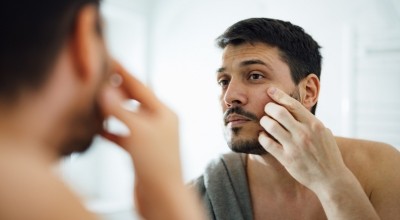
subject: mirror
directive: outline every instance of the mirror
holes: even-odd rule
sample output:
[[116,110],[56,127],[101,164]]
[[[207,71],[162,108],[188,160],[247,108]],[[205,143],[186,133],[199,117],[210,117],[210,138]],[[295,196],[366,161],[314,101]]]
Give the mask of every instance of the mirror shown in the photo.
[[[364,0],[344,1],[312,0],[304,2],[293,0],[254,0],[242,1],[236,0],[204,1],[156,0],[105,0],[102,7],[106,28],[107,43],[112,54],[125,65],[128,69],[154,89],[161,99],[174,109],[180,115],[182,158],[185,180],[190,180],[200,175],[208,162],[219,154],[228,151],[222,132],[222,119],[218,99],[219,90],[215,78],[215,71],[220,65],[220,50],[216,48],[214,41],[227,27],[242,19],[252,17],[271,17],[289,21],[302,27],[322,46],[323,63],[321,81],[321,93],[317,111],[317,115],[325,125],[331,129],[335,135],[369,139],[386,142],[400,148],[400,110],[400,102],[396,95],[400,93],[400,19],[400,2],[396,0]],[[99,139],[88,153],[66,159],[61,166],[62,175],[82,197],[90,209],[98,213],[106,219],[132,219],[136,218],[132,212],[132,193],[133,173],[130,159],[124,152],[111,144]]]

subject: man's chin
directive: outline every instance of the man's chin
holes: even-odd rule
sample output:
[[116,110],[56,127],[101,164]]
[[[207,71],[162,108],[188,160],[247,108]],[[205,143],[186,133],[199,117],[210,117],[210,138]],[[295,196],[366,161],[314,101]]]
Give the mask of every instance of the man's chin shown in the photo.
[[74,141],[73,143],[71,142],[63,147],[63,148],[60,153],[61,153],[61,156],[69,156],[74,153],[83,153],[87,151],[92,145],[93,143],[94,137],[89,139],[84,140]]
[[230,143],[228,144],[232,151],[239,153],[251,154],[260,155],[264,155],[268,153],[257,140],[248,140],[244,141],[237,141],[234,143]]

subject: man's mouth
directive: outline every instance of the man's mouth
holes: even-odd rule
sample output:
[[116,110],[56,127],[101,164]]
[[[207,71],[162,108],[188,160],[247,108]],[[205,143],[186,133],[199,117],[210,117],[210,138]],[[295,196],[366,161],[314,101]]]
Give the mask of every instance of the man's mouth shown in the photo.
[[229,115],[225,118],[225,125],[229,127],[235,127],[240,126],[252,120],[244,116],[237,114],[234,113]]
[[235,108],[231,108],[225,111],[223,119],[224,119],[224,125],[231,128],[237,128],[245,124],[246,123],[253,121],[257,122],[259,120],[257,116],[255,114],[246,111],[240,107],[233,107]]

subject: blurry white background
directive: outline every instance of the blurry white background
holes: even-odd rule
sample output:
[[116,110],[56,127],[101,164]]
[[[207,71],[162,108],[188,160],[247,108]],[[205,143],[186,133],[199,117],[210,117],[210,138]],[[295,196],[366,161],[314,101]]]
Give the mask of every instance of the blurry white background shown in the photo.
[[[323,62],[321,95],[316,114],[335,135],[362,138],[386,142],[400,148],[400,101],[398,97],[400,90],[400,0],[248,0],[244,1],[234,0],[104,0],[101,11],[105,20],[107,41],[111,53],[135,75],[148,84],[166,104],[179,114],[181,125],[181,153],[185,182],[200,175],[209,161],[224,152],[228,151],[222,132],[222,121],[218,98],[219,92],[214,74],[220,63],[220,50],[216,48],[214,41],[227,27],[240,20],[251,17],[268,17],[286,20],[303,27],[322,47]],[[131,213],[132,201],[133,170],[130,159],[121,149],[99,138],[87,153],[66,158],[61,164],[62,175],[72,188],[78,192],[90,209],[101,214],[106,219],[136,219]]]

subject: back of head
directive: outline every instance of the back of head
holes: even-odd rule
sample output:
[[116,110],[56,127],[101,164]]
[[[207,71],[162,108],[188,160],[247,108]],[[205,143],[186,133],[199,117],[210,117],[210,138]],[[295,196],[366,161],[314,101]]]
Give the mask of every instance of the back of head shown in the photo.
[[[239,45],[245,43],[264,43],[270,46],[276,47],[279,49],[282,60],[287,63],[291,71],[292,79],[296,85],[309,74],[313,73],[320,78],[322,57],[319,51],[320,47],[317,42],[300,27],[285,21],[267,18],[252,18],[240,21],[234,24],[225,31],[222,35],[217,38],[217,43],[219,47],[223,49],[228,45]],[[316,104],[311,111],[315,113]]]
[[0,8],[0,28],[2,32],[0,36],[0,102],[11,102],[17,99],[22,90],[30,90],[38,88],[46,79],[50,69],[54,63],[55,59],[63,44],[68,38],[74,27],[74,20],[80,8],[87,4],[99,5],[99,0],[40,0],[36,1],[28,0],[18,1],[6,1]]

